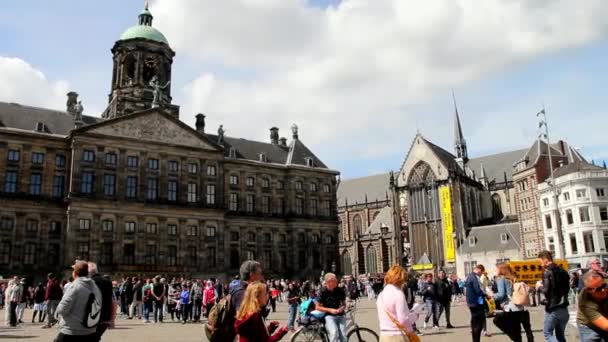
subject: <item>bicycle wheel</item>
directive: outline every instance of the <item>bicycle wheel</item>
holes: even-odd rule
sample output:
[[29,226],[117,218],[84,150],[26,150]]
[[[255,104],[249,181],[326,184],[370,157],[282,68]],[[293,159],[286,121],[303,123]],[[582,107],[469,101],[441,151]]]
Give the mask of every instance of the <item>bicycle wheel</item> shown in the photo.
[[347,333],[347,342],[379,342],[379,336],[373,330],[366,328],[359,327]]
[[327,337],[323,334],[321,334],[318,330],[309,328],[302,328],[293,335],[290,340],[292,342],[328,342]]

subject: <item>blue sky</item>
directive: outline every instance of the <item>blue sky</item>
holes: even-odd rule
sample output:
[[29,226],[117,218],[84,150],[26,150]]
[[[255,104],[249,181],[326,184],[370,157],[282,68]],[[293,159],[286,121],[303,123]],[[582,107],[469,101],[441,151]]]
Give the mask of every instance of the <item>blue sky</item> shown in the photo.
[[[508,7],[504,11],[505,20],[522,25],[524,29],[502,31],[488,23],[479,24],[482,29],[454,21],[449,14],[452,8],[421,8],[421,13],[432,17],[436,26],[392,15],[400,11],[398,0],[389,9],[361,0],[269,1],[258,8],[232,1],[225,8],[217,3],[192,0],[159,0],[150,2],[156,26],[164,32],[177,54],[173,66],[173,102],[182,105],[182,119],[192,125],[195,112],[204,112],[210,116],[210,126],[224,123],[230,133],[252,139],[267,139],[267,128],[277,123],[285,135],[292,121],[300,125],[304,142],[311,146],[324,161],[347,178],[398,169],[417,129],[426,137],[451,151],[453,106],[450,92],[454,88],[471,157],[529,146],[537,135],[535,114],[545,103],[553,138],[565,139],[580,149],[586,157],[597,161],[608,160],[607,120],[605,95],[608,45],[608,18],[590,4],[579,8],[585,16],[580,35],[566,34],[546,23],[540,26],[532,8],[520,13]],[[8,84],[0,88],[0,100],[62,108],[64,101],[64,87],[78,91],[88,112],[100,112],[107,102],[111,72],[111,46],[125,29],[135,24],[144,1],[107,0],[103,2],[67,0],[51,1],[2,1],[0,10],[0,58],[18,58],[45,76],[40,91],[25,76],[0,80]],[[566,4],[544,10],[556,18],[568,16]],[[241,25],[210,23],[210,12]],[[249,36],[248,30],[255,26],[269,37]],[[462,30],[443,43],[437,34]],[[520,42],[530,40],[533,47],[511,42],[513,35],[521,35]],[[553,32],[529,36],[526,31]],[[492,5],[501,10],[502,2],[494,0]],[[494,36],[482,34],[487,26]],[[503,39],[512,46],[498,46]],[[229,34],[234,27],[238,28],[237,35]],[[438,33],[443,23],[448,28]],[[380,42],[372,37],[387,37]]]

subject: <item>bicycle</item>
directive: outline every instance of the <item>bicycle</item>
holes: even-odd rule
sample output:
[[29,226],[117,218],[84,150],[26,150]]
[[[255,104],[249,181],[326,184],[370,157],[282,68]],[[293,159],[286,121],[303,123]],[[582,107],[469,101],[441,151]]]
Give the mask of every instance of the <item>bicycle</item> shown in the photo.
[[[361,327],[356,323],[354,315],[356,311],[356,307],[354,304],[349,306],[349,307],[345,313],[347,322],[346,323],[346,337],[348,342],[378,342],[379,340],[377,333],[370,329],[365,327]],[[303,326],[291,337],[290,342],[330,342],[325,328],[324,319],[319,319]]]

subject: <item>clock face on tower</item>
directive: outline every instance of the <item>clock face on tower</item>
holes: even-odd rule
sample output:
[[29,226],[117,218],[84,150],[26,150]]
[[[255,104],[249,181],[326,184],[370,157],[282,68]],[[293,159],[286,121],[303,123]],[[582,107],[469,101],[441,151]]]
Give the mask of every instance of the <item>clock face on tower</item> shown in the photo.
[[143,74],[144,78],[146,84],[151,80],[153,76],[157,75],[157,71],[158,63],[157,57],[149,56],[144,59],[144,70]]

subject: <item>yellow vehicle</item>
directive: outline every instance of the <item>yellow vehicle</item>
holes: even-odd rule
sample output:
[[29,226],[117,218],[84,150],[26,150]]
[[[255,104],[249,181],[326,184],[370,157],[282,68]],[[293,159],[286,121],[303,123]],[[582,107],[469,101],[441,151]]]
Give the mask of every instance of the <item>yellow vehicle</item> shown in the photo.
[[[541,265],[539,260],[531,260],[527,261],[509,261],[508,264],[513,271],[518,281],[522,281],[531,286],[535,286],[536,282],[543,279],[543,273],[544,269]],[[564,270],[568,271],[568,262],[565,260],[559,259],[554,261],[557,265],[561,266]]]

